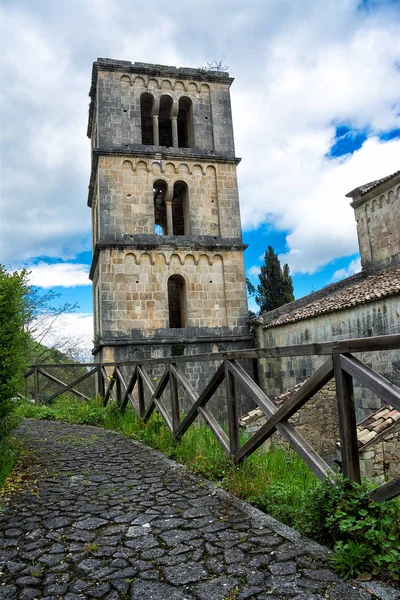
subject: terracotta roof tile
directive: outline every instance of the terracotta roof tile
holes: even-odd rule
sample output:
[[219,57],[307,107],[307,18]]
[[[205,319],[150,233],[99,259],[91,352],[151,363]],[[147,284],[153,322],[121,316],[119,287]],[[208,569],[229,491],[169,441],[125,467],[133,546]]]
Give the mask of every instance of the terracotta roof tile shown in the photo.
[[335,292],[321,299],[310,303],[292,312],[281,316],[264,325],[262,329],[267,329],[294,322],[311,318],[316,316],[344,310],[351,307],[360,305],[375,301],[378,299],[400,294],[400,268],[396,268],[385,272],[368,276],[361,280]]
[[[390,429],[400,418],[400,412],[389,405],[385,405],[384,407],[380,408],[357,425],[357,435],[359,448],[361,448],[380,434]],[[336,446],[340,446],[339,441]]]

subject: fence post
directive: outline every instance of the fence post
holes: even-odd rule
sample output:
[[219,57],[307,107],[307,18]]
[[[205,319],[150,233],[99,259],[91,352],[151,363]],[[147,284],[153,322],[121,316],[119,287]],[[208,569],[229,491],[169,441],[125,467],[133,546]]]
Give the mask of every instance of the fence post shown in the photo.
[[340,354],[332,355],[338,405],[339,427],[342,461],[342,465],[343,475],[351,480],[359,483],[361,481],[358,449],[358,445],[356,421],[353,386],[352,376],[342,369],[340,359]]
[[119,369],[118,366],[115,370],[115,376],[116,396],[116,401],[118,406],[122,405],[121,404],[122,398],[122,389]]
[[39,374],[36,366],[34,366],[34,374],[33,372],[34,380],[34,401],[37,405],[40,401],[40,397],[39,382]]
[[229,362],[225,357],[224,361],[225,375],[226,394],[228,414],[229,441],[230,443],[230,455],[232,459],[240,448],[240,435],[238,417],[237,409],[236,386],[234,377],[229,369]]
[[27,401],[29,398],[29,385],[28,380],[29,376],[26,375],[26,372],[25,375],[25,397]]
[[99,364],[97,374],[97,391],[101,398],[104,399],[105,393],[105,383],[103,374],[102,369],[102,364]]
[[145,402],[144,389],[142,377],[141,372],[141,365],[137,365],[137,378],[138,394],[139,416],[140,419],[143,419],[145,415]]
[[175,376],[169,367],[170,374],[169,372],[169,378],[171,398],[172,423],[173,431],[174,435],[177,430],[180,424],[180,412],[179,401],[177,380]]

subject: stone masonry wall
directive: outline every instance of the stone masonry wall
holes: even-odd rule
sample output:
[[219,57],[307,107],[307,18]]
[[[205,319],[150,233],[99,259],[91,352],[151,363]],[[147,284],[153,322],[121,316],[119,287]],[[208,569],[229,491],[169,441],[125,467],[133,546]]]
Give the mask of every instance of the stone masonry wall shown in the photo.
[[97,180],[98,199],[95,203],[97,214],[95,220],[95,228],[99,224],[97,241],[111,241],[120,239],[122,235],[154,234],[154,201],[153,186],[156,181],[163,180],[172,198],[174,184],[178,181],[183,181],[188,187],[189,235],[237,238],[241,238],[240,214],[235,163],[209,163],[184,160],[165,160],[141,159],[116,156],[103,156],[99,158]]
[[175,77],[152,76],[148,74],[136,74],[125,72],[123,68],[118,72],[105,70],[98,70],[96,106],[98,112],[96,146],[104,148],[117,148],[142,146],[140,102],[141,95],[146,92],[153,96],[154,102],[158,107],[162,95],[170,96],[173,104],[172,114],[177,114],[179,99],[183,97],[189,98],[193,106],[193,118],[194,144],[192,152],[198,149],[203,152],[212,152],[234,157],[234,146],[229,88],[231,80],[227,77],[227,82],[203,82]]
[[399,423],[361,449],[360,454],[360,467],[362,475],[369,478],[373,478],[380,482],[391,479],[400,475],[400,423]]
[[[281,346],[317,342],[322,342],[379,335],[400,333],[399,297],[390,297],[382,300],[319,316],[263,330],[260,322],[255,324],[257,347]],[[312,374],[326,359],[322,356],[306,356],[300,357],[266,359],[260,360],[260,381],[265,392],[271,397],[278,395]],[[356,355],[364,362],[396,384],[400,385],[400,351],[383,351]],[[381,400],[354,382],[357,417],[358,422],[362,420],[381,405]]]
[[357,230],[363,269],[380,268],[400,263],[400,187],[398,183],[382,193],[362,201],[354,202],[355,213],[357,224]]
[[187,328],[208,328],[211,332],[213,328],[228,328],[236,333],[248,333],[246,324],[247,318],[243,256],[241,252],[229,251],[209,252],[189,250],[171,250],[169,248],[162,251],[134,251],[127,249],[106,249],[101,252],[98,264],[98,282],[96,286],[101,292],[94,291],[95,300],[101,304],[101,310],[96,306],[96,313],[101,312],[101,337],[140,337],[165,336],[164,330],[169,327],[168,278],[172,275],[179,274],[185,279],[185,288]]

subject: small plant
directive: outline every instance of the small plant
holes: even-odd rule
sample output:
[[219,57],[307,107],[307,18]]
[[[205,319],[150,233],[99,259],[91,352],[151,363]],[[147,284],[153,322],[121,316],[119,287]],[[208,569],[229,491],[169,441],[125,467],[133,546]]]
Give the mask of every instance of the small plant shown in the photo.
[[89,543],[85,545],[84,550],[84,551],[89,552],[94,552],[98,550],[99,548],[99,544],[95,543]]
[[213,71],[219,73],[224,73],[228,71],[229,67],[230,66],[226,64],[222,61],[218,61],[214,59],[210,62],[206,63],[206,66],[200,68],[199,71],[202,72]]
[[298,529],[323,543],[333,546],[333,552],[332,563],[343,577],[354,576],[366,571],[376,574],[389,575],[397,581],[400,577],[400,505],[397,499],[379,503],[373,501],[368,497],[368,484],[358,484],[337,474],[334,481],[326,480],[319,483],[312,493],[308,494],[303,510],[298,515],[296,523]]

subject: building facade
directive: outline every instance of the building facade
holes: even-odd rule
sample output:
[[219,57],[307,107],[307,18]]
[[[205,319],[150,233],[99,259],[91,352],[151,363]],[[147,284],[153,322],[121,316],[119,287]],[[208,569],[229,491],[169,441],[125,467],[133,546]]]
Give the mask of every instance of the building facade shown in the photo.
[[236,170],[239,159],[235,157],[230,100],[230,74],[106,59],[99,59],[93,65],[88,131],[92,144],[92,164],[88,203],[92,210],[93,258],[90,275],[93,282],[95,334],[95,356],[102,362],[166,356],[176,353],[193,354],[248,347],[252,340],[247,326],[248,314],[243,258],[243,251]]
[[[348,193],[355,211],[362,266],[361,272],[269,312],[264,313],[253,321],[257,347],[281,346],[317,342],[322,342],[400,333],[400,171],[381,179],[365,184]],[[322,363],[325,358],[316,356],[260,360],[260,380],[265,391],[273,397],[280,394],[310,376]],[[396,385],[400,385],[400,351],[394,350],[389,352],[374,352],[362,354],[358,357]],[[355,381],[355,393],[357,420],[361,421],[381,407],[380,399]],[[330,413],[326,410],[327,426],[331,423]],[[307,414],[308,405],[301,409]],[[327,393],[326,403],[332,401]]]

